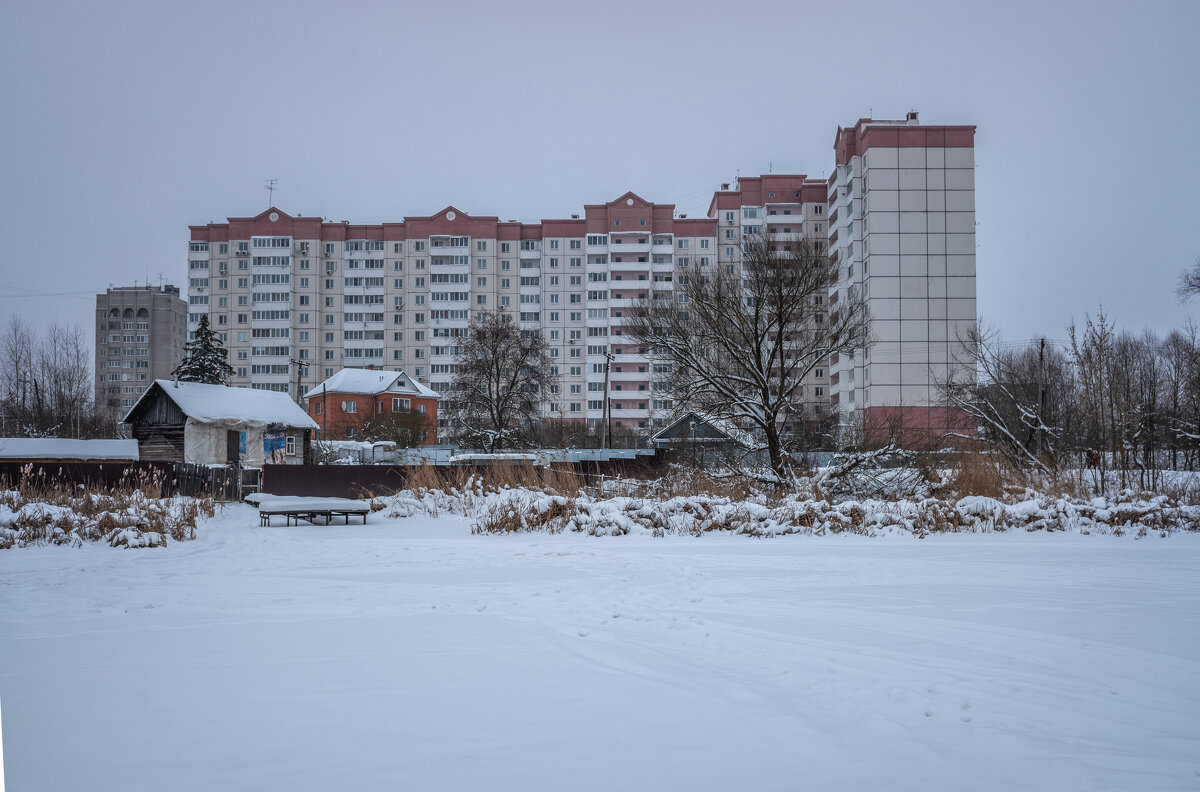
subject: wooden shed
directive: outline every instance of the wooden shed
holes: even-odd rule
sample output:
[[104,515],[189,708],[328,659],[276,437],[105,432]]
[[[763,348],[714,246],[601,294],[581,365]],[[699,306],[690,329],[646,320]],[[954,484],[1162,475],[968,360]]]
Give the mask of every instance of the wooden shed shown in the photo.
[[301,464],[311,446],[311,433],[318,426],[286,393],[166,380],[156,380],[141,396],[124,418],[138,444],[141,460],[186,462],[197,464],[232,464],[236,462],[255,467],[265,463]]

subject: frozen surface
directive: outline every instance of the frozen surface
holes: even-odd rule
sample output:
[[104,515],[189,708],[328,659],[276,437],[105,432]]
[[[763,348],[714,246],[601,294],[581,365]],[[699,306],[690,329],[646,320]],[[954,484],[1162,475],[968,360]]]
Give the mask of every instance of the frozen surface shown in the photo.
[[1167,538],[1032,533],[862,537],[591,537],[572,533],[471,536],[465,517],[372,518],[368,526],[260,528],[254,508],[238,505],[199,527],[199,539],[154,550],[31,548],[0,552],[0,683],[8,789],[195,790],[557,789],[1144,790],[1200,788],[1200,534],[1175,533]]

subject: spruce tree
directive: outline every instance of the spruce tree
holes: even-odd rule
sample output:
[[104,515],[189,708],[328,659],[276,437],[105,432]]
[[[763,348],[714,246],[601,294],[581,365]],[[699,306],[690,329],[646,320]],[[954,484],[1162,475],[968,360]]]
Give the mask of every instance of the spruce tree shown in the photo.
[[183,362],[171,373],[181,381],[224,385],[234,373],[234,368],[227,362],[228,354],[217,334],[210,328],[207,314],[203,314],[193,340],[185,344]]

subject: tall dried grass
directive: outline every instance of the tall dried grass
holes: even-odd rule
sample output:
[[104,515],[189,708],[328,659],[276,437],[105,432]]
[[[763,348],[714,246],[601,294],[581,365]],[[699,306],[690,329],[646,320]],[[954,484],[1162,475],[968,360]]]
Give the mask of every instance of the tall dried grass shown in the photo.
[[124,474],[116,485],[106,489],[65,482],[58,471],[36,468],[31,464],[23,467],[17,482],[0,481],[0,549],[40,544],[80,545],[84,542],[104,541],[112,546],[131,547],[164,546],[168,539],[187,541],[195,538],[196,522],[201,517],[212,517],[216,510],[212,498],[159,497],[167,488],[167,476],[160,471],[140,470]]

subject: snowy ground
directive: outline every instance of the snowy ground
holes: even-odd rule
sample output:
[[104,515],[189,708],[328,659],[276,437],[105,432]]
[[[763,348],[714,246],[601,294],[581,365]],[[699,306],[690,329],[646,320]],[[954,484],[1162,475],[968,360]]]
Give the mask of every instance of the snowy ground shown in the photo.
[[471,535],[465,517],[370,518],[368,526],[260,528],[255,510],[237,505],[200,526],[197,540],[154,550],[42,547],[0,551],[0,689],[9,790],[647,789],[1050,790],[1200,788],[1200,533],[1144,538],[1033,533],[864,537],[591,537],[575,534]]

